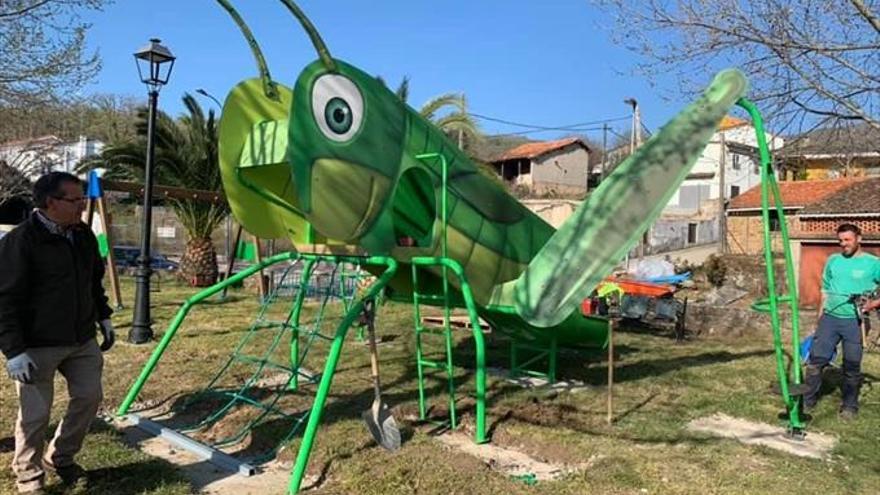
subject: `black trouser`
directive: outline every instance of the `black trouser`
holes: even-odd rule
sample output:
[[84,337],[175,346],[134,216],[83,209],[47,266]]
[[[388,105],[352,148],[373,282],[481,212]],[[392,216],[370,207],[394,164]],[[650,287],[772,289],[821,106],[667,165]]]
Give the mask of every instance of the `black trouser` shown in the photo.
[[806,371],[805,383],[807,387],[807,392],[804,396],[804,407],[814,407],[817,401],[822,379],[822,370],[827,366],[838,343],[843,341],[843,365],[842,408],[854,411],[858,410],[858,398],[863,376],[860,370],[863,350],[859,320],[855,318],[840,318],[824,314],[819,321],[818,328],[814,336]]

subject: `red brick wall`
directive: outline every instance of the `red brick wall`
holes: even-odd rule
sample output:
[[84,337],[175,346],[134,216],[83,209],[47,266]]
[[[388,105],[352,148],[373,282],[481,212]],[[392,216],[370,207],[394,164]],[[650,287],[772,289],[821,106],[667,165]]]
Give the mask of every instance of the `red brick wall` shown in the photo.
[[832,238],[834,238],[838,225],[842,223],[852,223],[859,227],[864,234],[880,234],[880,219],[863,219],[841,218],[828,217],[826,218],[801,218],[799,224],[799,232],[806,234],[827,234]]

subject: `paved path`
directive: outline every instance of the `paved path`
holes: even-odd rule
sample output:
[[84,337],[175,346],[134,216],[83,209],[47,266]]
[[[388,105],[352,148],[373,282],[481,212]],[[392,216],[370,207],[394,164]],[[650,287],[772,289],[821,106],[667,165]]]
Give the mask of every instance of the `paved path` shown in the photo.
[[[712,243],[669,252],[646,256],[646,259],[663,259],[668,255],[674,262],[677,258],[692,264],[702,264],[710,255],[718,253],[720,249],[719,243]],[[630,263],[636,262],[636,258],[631,258]]]

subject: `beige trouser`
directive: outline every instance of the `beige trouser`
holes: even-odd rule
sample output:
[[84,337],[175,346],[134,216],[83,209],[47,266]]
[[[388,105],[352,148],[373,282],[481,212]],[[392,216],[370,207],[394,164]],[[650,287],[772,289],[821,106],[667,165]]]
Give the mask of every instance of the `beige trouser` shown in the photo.
[[[75,346],[28,348],[27,353],[37,365],[30,384],[16,383],[20,402],[15,431],[15,452],[11,466],[17,478],[17,487],[20,492],[32,491],[41,487],[45,476],[43,462],[55,468],[65,467],[74,464],[74,456],[80,449],[103,398],[101,380],[103,357],[94,338],[84,344]],[[66,379],[70,398],[67,410],[56,431],[43,457],[46,432],[49,422],[54,394],[54,378],[57,370]]]

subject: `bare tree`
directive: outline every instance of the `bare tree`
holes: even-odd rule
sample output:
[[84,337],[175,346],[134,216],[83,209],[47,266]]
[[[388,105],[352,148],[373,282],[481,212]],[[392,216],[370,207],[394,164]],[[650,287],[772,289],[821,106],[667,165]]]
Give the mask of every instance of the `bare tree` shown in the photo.
[[98,53],[87,53],[85,39],[89,24],[81,20],[80,13],[84,10],[99,10],[108,0],[1,0],[0,5],[0,45],[2,52],[0,59],[0,103],[17,105],[40,103],[73,93],[96,74],[100,68]]
[[763,111],[772,119],[776,130],[800,131],[821,126],[840,126],[867,125],[880,131],[880,21],[877,16],[880,0],[741,0],[592,0],[615,18],[614,37],[643,58],[635,67],[637,73],[655,80],[661,77],[680,81],[679,91],[690,93],[704,84],[712,71],[733,65],[744,71],[750,80],[749,98],[760,103]]
[[15,140],[26,140],[48,135],[54,135],[66,141],[74,140],[83,135],[105,142],[109,142],[134,138],[138,107],[143,106],[139,100],[129,97],[113,95],[95,94],[81,100],[73,100],[62,103],[51,103],[36,105],[0,106],[0,143]]

